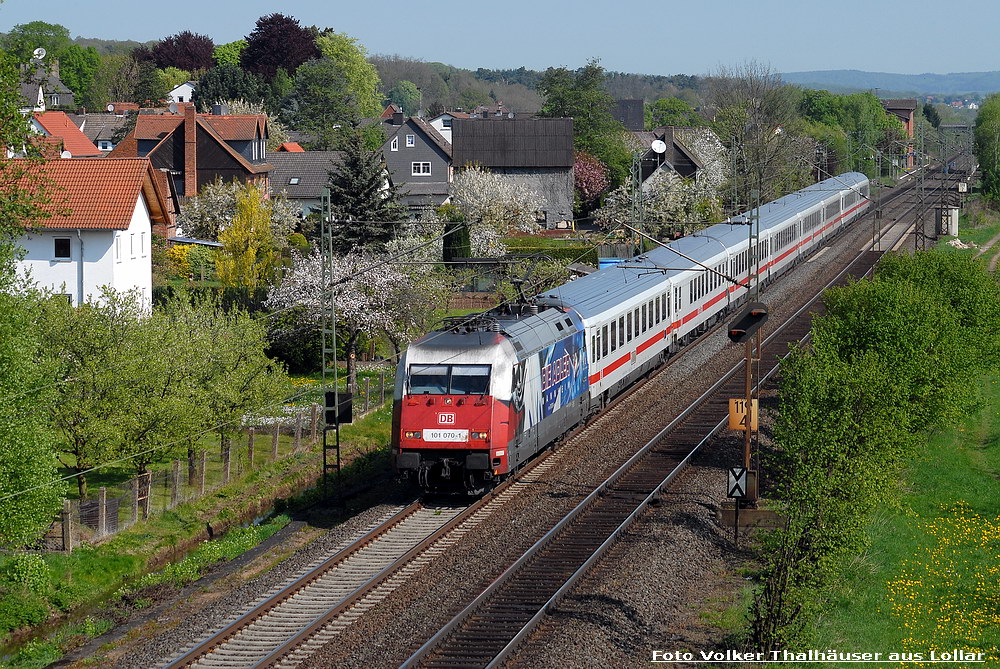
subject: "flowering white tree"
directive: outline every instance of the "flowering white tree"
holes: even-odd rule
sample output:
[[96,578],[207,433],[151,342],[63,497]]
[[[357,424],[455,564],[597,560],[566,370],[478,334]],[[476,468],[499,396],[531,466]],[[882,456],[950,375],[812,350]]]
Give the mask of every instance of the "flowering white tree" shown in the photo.
[[500,238],[515,231],[533,232],[538,229],[536,213],[543,206],[538,195],[525,185],[496,174],[481,166],[472,166],[461,170],[457,173],[451,187],[452,201],[459,209],[470,226],[472,250],[473,255],[493,257],[502,255],[507,252]]
[[[728,160],[725,149],[714,133],[704,128],[675,129],[675,135],[696,155],[703,166],[693,179],[685,179],[669,169],[656,170],[641,186],[641,196],[645,223],[678,224],[689,232],[723,219],[719,190],[727,180]],[[632,184],[627,181],[608,195],[603,206],[593,214],[597,223],[606,228],[634,220]],[[646,228],[652,235],[663,235],[668,231],[669,225],[651,225]]]
[[[182,229],[184,235],[198,239],[215,240],[232,222],[237,210],[237,196],[247,185],[235,180],[227,182],[217,179],[216,181],[206,184],[198,195],[189,199],[182,207],[177,219],[178,227]],[[298,216],[299,208],[288,201],[282,193],[267,200],[271,221],[271,230],[276,248],[284,248],[287,244],[287,238],[294,230],[299,221]]]
[[[333,259],[331,281],[334,291],[338,329],[346,334],[343,347],[348,355],[348,375],[352,386],[355,380],[354,362],[350,354],[356,353],[360,336],[386,336],[398,353],[404,341],[416,333],[426,329],[434,311],[444,303],[447,285],[435,275],[419,269],[423,265],[409,266],[387,261],[391,256],[360,250]],[[298,322],[277,335],[290,335],[297,330],[322,327],[326,296],[324,289],[322,255],[317,249],[305,256],[294,252],[292,266],[285,274],[280,285],[271,291],[266,304],[273,310],[297,310],[299,317]]]

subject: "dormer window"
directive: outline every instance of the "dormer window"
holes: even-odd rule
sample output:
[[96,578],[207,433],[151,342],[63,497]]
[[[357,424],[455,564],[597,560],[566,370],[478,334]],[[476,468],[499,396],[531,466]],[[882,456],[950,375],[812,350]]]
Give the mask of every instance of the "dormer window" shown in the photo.
[[297,185],[301,182],[299,177],[291,177],[289,180],[288,184],[291,185]]
[[393,151],[398,151],[398,136],[394,136],[391,141],[390,144],[390,150]]
[[414,147],[415,145],[415,136],[411,134],[407,134],[406,137],[406,147]]

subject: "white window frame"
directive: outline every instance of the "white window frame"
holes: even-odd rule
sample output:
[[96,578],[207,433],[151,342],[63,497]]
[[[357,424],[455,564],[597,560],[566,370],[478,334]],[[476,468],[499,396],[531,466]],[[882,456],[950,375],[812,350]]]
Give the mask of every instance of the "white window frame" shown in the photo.
[[406,144],[405,144],[407,148],[415,147],[415,135],[411,134],[407,134],[405,140]]
[[146,257],[147,253],[146,238],[145,232],[143,230],[140,234],[140,253],[141,257]]
[[130,257],[134,260],[137,256],[135,245],[135,233],[130,233]]
[[421,162],[411,162],[411,176],[431,176],[432,173],[431,168],[431,163],[423,161]]
[[[60,262],[68,262],[72,260],[72,242],[71,238],[67,237],[54,237],[53,240],[53,257],[55,261]],[[55,246],[56,242],[60,240],[66,240],[69,245],[69,251],[68,255],[64,256],[57,256]]]
[[390,145],[390,150],[393,151],[398,151],[399,145],[398,140],[398,136],[394,136],[391,140]]
[[122,260],[121,247],[121,235],[116,233],[115,238],[115,259],[119,264]]

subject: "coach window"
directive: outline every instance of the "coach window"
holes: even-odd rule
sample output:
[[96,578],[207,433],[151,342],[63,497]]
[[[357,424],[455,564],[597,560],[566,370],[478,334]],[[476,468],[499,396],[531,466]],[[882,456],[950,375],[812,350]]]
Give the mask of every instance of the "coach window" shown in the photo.
[[608,325],[604,325],[602,329],[601,355],[603,357],[608,355]]
[[595,353],[595,361],[600,359],[602,357],[600,352],[603,339],[599,328],[596,335],[596,341],[594,349]]
[[658,295],[654,300],[655,308],[654,306],[655,315],[655,319],[654,323],[658,323],[661,321],[660,298]]
[[641,332],[645,332],[647,329],[647,307],[644,303],[641,308]]
[[626,337],[625,320],[624,316],[620,316],[618,322],[619,342],[619,346],[623,346],[626,341]]
[[597,335],[593,334],[591,336],[591,362],[594,363],[597,361]]
[[633,338],[633,325],[632,312],[629,312],[626,317],[627,337],[627,341],[631,341]]
[[613,352],[617,349],[617,322],[612,320],[610,331],[611,338],[610,347],[610,351]]

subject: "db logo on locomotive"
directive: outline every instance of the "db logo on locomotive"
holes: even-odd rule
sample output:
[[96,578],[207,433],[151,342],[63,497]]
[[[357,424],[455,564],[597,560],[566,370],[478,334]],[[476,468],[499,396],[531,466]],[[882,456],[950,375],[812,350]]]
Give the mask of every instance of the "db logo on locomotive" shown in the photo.
[[456,414],[452,413],[439,413],[438,416],[438,423],[442,425],[454,425],[456,421]]

